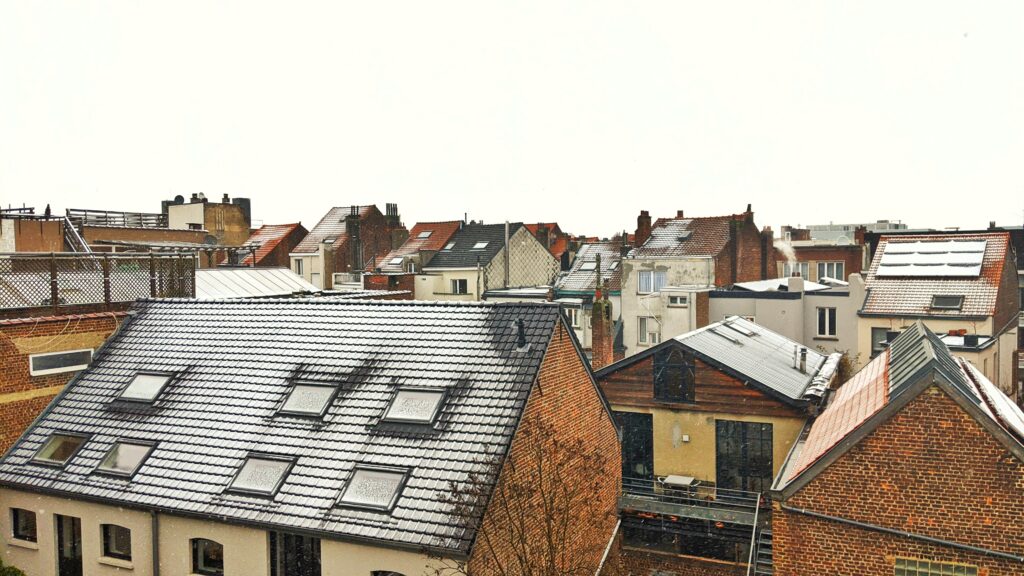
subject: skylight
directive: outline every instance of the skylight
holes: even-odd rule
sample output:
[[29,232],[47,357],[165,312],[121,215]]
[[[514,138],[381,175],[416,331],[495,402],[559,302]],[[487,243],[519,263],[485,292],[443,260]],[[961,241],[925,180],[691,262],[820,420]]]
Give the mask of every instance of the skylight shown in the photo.
[[403,257],[394,257],[389,260],[389,264],[392,265],[398,265],[402,264],[403,260]]
[[453,249],[455,245],[455,244],[454,240],[445,245],[444,249],[442,250],[448,251]]
[[249,456],[230,485],[231,490],[264,494],[274,494],[282,482],[285,475],[293,463],[293,460],[261,456]]
[[488,241],[483,241],[479,242],[476,242],[473,247],[472,249],[475,250],[481,250],[485,248],[486,248],[489,243]]
[[153,402],[163,389],[171,378],[171,374],[143,373],[138,373],[118,398],[125,400],[144,402]]
[[617,269],[620,263],[619,261],[614,261],[610,264],[609,269],[609,270],[613,270]]
[[69,434],[52,434],[46,442],[34,457],[34,460],[45,463],[61,465],[65,464],[77,451],[86,440],[84,436],[73,435]]
[[137,470],[153,448],[151,444],[126,441],[120,441],[115,443],[99,466],[98,470],[109,473],[131,476]]
[[408,471],[404,469],[368,467],[357,467],[339,500],[339,504],[349,506],[375,509],[380,510],[390,510],[394,505],[404,484]]
[[333,385],[306,383],[297,383],[279,412],[283,413],[304,415],[321,416],[325,413],[337,389]]
[[429,389],[400,389],[393,399],[384,416],[384,421],[429,424],[433,422],[439,410],[444,394],[443,390]]
[[428,230],[419,233],[417,237],[419,239],[424,239],[428,238],[432,235],[432,231]]
[[964,296],[960,295],[934,295],[932,301],[931,307],[935,309],[961,310],[963,304]]
[[585,271],[591,271],[595,270],[597,265],[596,261],[588,261],[581,264],[580,270]]

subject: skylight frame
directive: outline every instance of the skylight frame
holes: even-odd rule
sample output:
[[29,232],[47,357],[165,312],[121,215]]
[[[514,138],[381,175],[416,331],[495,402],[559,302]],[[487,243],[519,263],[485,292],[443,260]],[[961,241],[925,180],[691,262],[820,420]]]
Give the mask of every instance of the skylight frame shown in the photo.
[[434,230],[425,230],[421,232],[417,235],[417,239],[425,239],[429,238],[432,234]]
[[456,242],[455,241],[451,241],[445,245],[442,249],[442,251],[451,251],[455,246]]
[[596,271],[597,263],[595,259],[595,261],[585,261],[581,264],[580,269],[582,271]]
[[[433,426],[437,420],[442,410],[448,395],[448,388],[438,387],[399,386],[392,396],[380,419],[380,423],[391,424],[407,424],[425,426]],[[393,417],[387,417],[395,403],[403,392],[440,394],[429,420],[420,419]]]
[[[246,455],[241,464],[233,475],[225,490],[226,492],[253,496],[270,497],[275,497],[286,479],[292,470],[297,460],[296,456],[258,452],[251,452]],[[237,487],[233,486],[238,479],[245,467],[252,460],[261,460],[287,463],[274,485],[269,491],[258,490],[250,488]]]
[[[932,300],[930,306],[931,309],[940,310],[954,310],[959,311],[963,309],[965,299],[965,295],[949,294],[936,294],[932,296]],[[939,305],[936,301],[941,298],[953,298],[957,299],[957,305]]]
[[471,249],[472,250],[485,250],[490,243],[490,241],[479,241],[475,243]]
[[[399,467],[360,463],[355,466],[346,481],[341,493],[335,503],[335,507],[391,513],[394,509],[404,490],[412,471],[410,467]],[[399,481],[387,505],[377,505],[360,502],[345,501],[343,500],[361,471],[400,475]]]
[[[33,455],[29,462],[59,468],[63,468],[74,459],[88,441],[91,435],[77,432],[54,431],[49,434],[46,439]],[[56,437],[79,438],[81,441],[76,448],[63,460],[59,461],[43,458],[39,456],[50,444]]]
[[[146,461],[150,456],[157,445],[157,441],[135,439],[131,438],[118,438],[112,444],[110,448],[106,451],[94,470],[95,473],[123,478],[132,478],[141,468]],[[103,465],[112,454],[117,447],[123,444],[148,447],[145,453],[135,466],[131,472],[125,472],[110,468],[104,468]]]
[[[339,384],[334,382],[322,382],[303,380],[295,380],[292,384],[291,389],[278,410],[276,414],[280,415],[305,418],[322,419],[333,404],[340,390]],[[332,392],[318,413],[302,411],[286,410],[285,408],[297,388],[302,386],[313,387],[333,388]]]
[[396,265],[401,265],[404,261],[404,257],[398,256],[400,257],[394,257],[390,259],[389,258],[388,264],[393,266]]
[[[166,372],[146,370],[141,370],[136,372],[128,383],[120,392],[116,398],[116,400],[138,404],[145,404],[150,405],[155,404],[157,400],[164,392],[177,375],[175,372]],[[153,396],[149,399],[134,397],[125,397],[125,394],[139,376],[164,376],[166,379]]]

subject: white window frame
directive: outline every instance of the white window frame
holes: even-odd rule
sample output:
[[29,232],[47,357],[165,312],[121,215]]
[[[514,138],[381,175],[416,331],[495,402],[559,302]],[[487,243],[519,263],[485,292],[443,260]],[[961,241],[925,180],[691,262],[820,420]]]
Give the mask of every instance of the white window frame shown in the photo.
[[660,292],[666,286],[667,282],[666,272],[662,270],[643,270],[638,272],[637,294],[650,294]]
[[[677,295],[669,295],[668,306],[671,307],[685,308],[688,307],[689,300],[687,295]],[[677,299],[678,301],[674,304],[671,299]]]
[[[845,262],[841,261],[831,261],[827,262],[818,262],[817,267],[818,279],[825,277],[833,278],[838,280],[845,281]],[[828,273],[831,267],[832,273]]]
[[69,354],[83,352],[89,352],[90,363],[93,356],[93,348],[82,349],[67,350],[56,352],[34,354],[30,354],[28,359],[29,365],[29,372],[30,376],[41,376],[62,373],[79,371],[87,368],[89,364],[72,365],[55,368],[40,370],[33,370],[33,358],[65,354]]
[[[450,284],[451,294],[460,295],[469,294],[468,285],[468,279],[451,279]],[[462,287],[460,283],[465,285],[464,291],[458,291]]]
[[[806,280],[809,280],[809,262],[801,262],[797,261],[796,265],[801,275],[800,277]],[[783,263],[783,278],[792,277],[793,267],[789,262]]]
[[[838,323],[837,308],[833,307],[816,307],[816,318],[817,336],[823,338],[836,338],[838,334],[836,324]],[[824,327],[822,323],[822,311],[824,311]],[[830,315],[829,311],[831,311],[831,320]]]
[[[642,316],[638,318],[638,330],[637,341],[638,345],[655,345],[661,343],[660,325],[655,317]],[[657,327],[657,331],[650,331],[650,325],[652,323]]]
[[302,277],[303,273],[303,262],[302,258],[295,258],[293,261],[293,268],[296,274]]
[[575,328],[580,328],[580,323],[581,309],[576,307],[566,306],[564,309],[571,326]]

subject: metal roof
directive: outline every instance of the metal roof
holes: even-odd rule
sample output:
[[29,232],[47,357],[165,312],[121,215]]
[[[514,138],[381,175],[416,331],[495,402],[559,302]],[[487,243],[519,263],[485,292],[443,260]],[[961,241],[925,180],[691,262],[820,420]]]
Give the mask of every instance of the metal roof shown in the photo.
[[202,299],[240,298],[286,296],[294,294],[320,292],[318,288],[286,268],[232,268],[196,269],[196,297]]
[[[559,318],[557,304],[438,303],[288,299],[219,301],[185,300],[149,300],[139,303],[136,313],[66,388],[0,462],[0,483],[12,487],[221,520],[418,549],[425,547],[466,553],[484,510],[456,511],[450,501],[451,482],[464,483],[476,472],[494,489],[490,465],[506,454]],[[381,466],[408,470],[406,483],[390,511],[349,508],[335,505],[357,466]],[[381,426],[381,419],[397,389],[422,387],[445,389],[447,394],[434,425]],[[250,453],[294,459],[294,464],[274,496],[253,496],[226,490]],[[278,412],[297,380],[337,385],[338,391],[321,420],[282,415]],[[156,442],[155,448],[130,480],[94,473],[110,447],[119,437]],[[138,408],[117,403],[116,398],[139,370],[174,373],[154,404]],[[89,438],[62,469],[29,462],[53,432],[85,434]],[[517,322],[521,320],[528,347],[519,348]]]

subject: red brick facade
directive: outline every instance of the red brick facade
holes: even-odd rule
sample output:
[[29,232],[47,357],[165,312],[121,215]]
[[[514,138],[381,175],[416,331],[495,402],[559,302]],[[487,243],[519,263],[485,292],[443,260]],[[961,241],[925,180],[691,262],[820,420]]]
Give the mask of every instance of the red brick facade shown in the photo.
[[33,354],[95,348],[102,344],[124,319],[124,313],[79,315],[39,318],[26,321],[0,321],[0,374],[4,375],[0,383],[0,451],[6,451],[65,384],[74,376],[75,372],[69,372],[39,376],[30,376],[29,357]]
[[620,545],[617,551],[617,556],[602,572],[602,576],[647,576],[658,572],[675,576],[746,576],[747,564],[735,564],[728,562],[635,549]]
[[[836,245],[818,246],[792,246],[797,262],[809,262],[809,280],[818,280],[816,266],[817,262],[844,262],[844,278],[839,279],[845,281],[851,273],[862,274],[865,255],[865,246],[852,244],[843,246]],[[787,261],[786,257],[779,249],[773,249],[776,264],[771,268],[772,277],[781,276],[782,270],[779,264]]]
[[413,300],[415,292],[415,274],[397,274],[367,273],[363,275],[363,288],[369,290],[408,291],[408,295],[398,299],[402,299]]
[[[933,387],[920,395],[828,467],[785,502],[786,506],[1024,557],[1024,464],[940,389]],[[999,576],[1023,573],[1022,563],[852,526],[784,510],[777,504],[772,519],[775,574],[782,576],[802,576],[810,574],[893,574],[896,557],[977,565],[979,575]]]
[[[499,573],[495,566],[503,566],[508,574],[518,573],[517,540],[508,536],[508,529],[522,530],[530,549],[524,554],[539,575],[571,574],[590,575],[595,573],[612,536],[617,520],[617,499],[621,477],[620,448],[615,427],[591,381],[584,363],[564,326],[560,324],[554,333],[519,427],[502,470],[498,488],[491,499],[469,561],[469,574],[484,576]],[[574,502],[570,513],[572,534],[566,545],[559,548],[562,552],[554,570],[544,570],[547,534],[544,514],[530,515],[525,522],[510,519],[499,495],[513,485],[562,489],[567,485],[589,494],[595,486],[595,498]],[[571,445],[579,441],[583,452],[600,455],[605,474],[592,476],[593,470],[566,468],[567,477],[557,486],[546,483],[558,461],[567,454],[546,452],[538,459],[531,437],[548,430],[562,442]],[[531,490],[523,502],[528,506],[540,503],[539,490]]]

